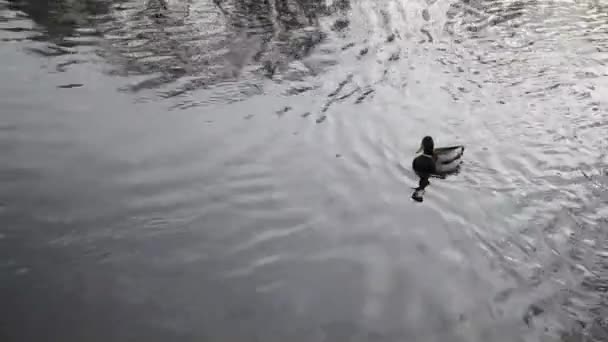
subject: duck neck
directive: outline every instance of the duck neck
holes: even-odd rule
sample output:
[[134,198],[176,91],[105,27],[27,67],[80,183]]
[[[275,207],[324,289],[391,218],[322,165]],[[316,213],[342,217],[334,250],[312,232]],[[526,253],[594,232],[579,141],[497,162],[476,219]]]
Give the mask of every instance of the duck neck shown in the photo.
[[426,147],[423,151],[423,155],[431,157],[433,157],[433,155],[434,153],[433,148],[428,149]]

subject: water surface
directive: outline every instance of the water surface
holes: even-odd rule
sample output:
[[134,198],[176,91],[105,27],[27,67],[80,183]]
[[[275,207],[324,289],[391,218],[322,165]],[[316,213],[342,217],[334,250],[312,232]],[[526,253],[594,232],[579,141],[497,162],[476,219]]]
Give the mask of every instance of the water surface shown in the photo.
[[[603,341],[608,339],[607,167],[608,7],[597,1],[320,1],[307,0],[87,1],[0,1],[0,278],[0,338],[4,341]],[[421,204],[409,199],[417,180],[409,165],[422,136],[432,134],[438,145],[464,144],[466,148],[461,174],[431,183]]]

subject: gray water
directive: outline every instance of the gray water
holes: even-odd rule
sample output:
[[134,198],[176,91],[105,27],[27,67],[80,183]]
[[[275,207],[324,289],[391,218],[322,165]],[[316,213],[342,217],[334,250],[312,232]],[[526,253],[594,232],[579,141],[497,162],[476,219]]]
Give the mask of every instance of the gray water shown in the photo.
[[[383,341],[608,341],[608,143],[608,5],[603,1],[347,0],[328,2],[313,0],[126,0],[0,0],[0,341],[76,341]],[[432,181],[421,204],[409,199],[417,180],[410,164],[421,138],[429,133],[439,145],[465,144],[466,149],[460,174]]]

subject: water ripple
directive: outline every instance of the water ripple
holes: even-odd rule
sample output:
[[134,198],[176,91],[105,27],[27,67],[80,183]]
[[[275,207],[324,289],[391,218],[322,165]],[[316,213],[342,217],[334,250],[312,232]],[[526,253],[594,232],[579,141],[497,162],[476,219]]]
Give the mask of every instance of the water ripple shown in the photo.
[[[0,232],[0,243],[11,242],[0,254],[12,275],[1,278],[21,289],[47,314],[57,307],[25,279],[49,285],[47,291],[84,300],[75,304],[66,298],[63,320],[77,322],[88,309],[100,318],[82,336],[134,339],[141,329],[173,340],[176,336],[222,340],[420,340],[424,341],[603,340],[608,251],[604,247],[608,197],[605,108],[608,15],[600,3],[546,0],[524,1],[359,1],[132,0],[111,3],[90,1],[68,5],[58,0],[42,5],[27,1],[0,1],[0,36],[5,63],[0,67],[4,114],[0,119],[0,194],[0,219],[11,224]],[[460,174],[432,181],[422,205],[408,200],[417,180],[410,163],[422,135],[432,134],[438,145],[461,143],[467,146]],[[142,317],[135,327],[121,325],[123,308],[129,317]],[[7,297],[23,300],[26,296],[11,292]],[[103,325],[112,316],[113,330]],[[224,322],[238,322],[237,330]]]

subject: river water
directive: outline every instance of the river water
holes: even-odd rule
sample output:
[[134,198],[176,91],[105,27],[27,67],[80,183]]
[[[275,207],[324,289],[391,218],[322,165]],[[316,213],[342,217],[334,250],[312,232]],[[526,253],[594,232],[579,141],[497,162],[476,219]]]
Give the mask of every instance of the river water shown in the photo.
[[[608,341],[608,115],[608,4],[595,0],[427,0],[338,0],[122,0],[0,0],[0,340],[8,342],[51,341],[468,341]],[[437,145],[466,145],[460,174],[432,181],[421,204],[409,199],[417,180],[410,163],[423,135],[433,135]]]

